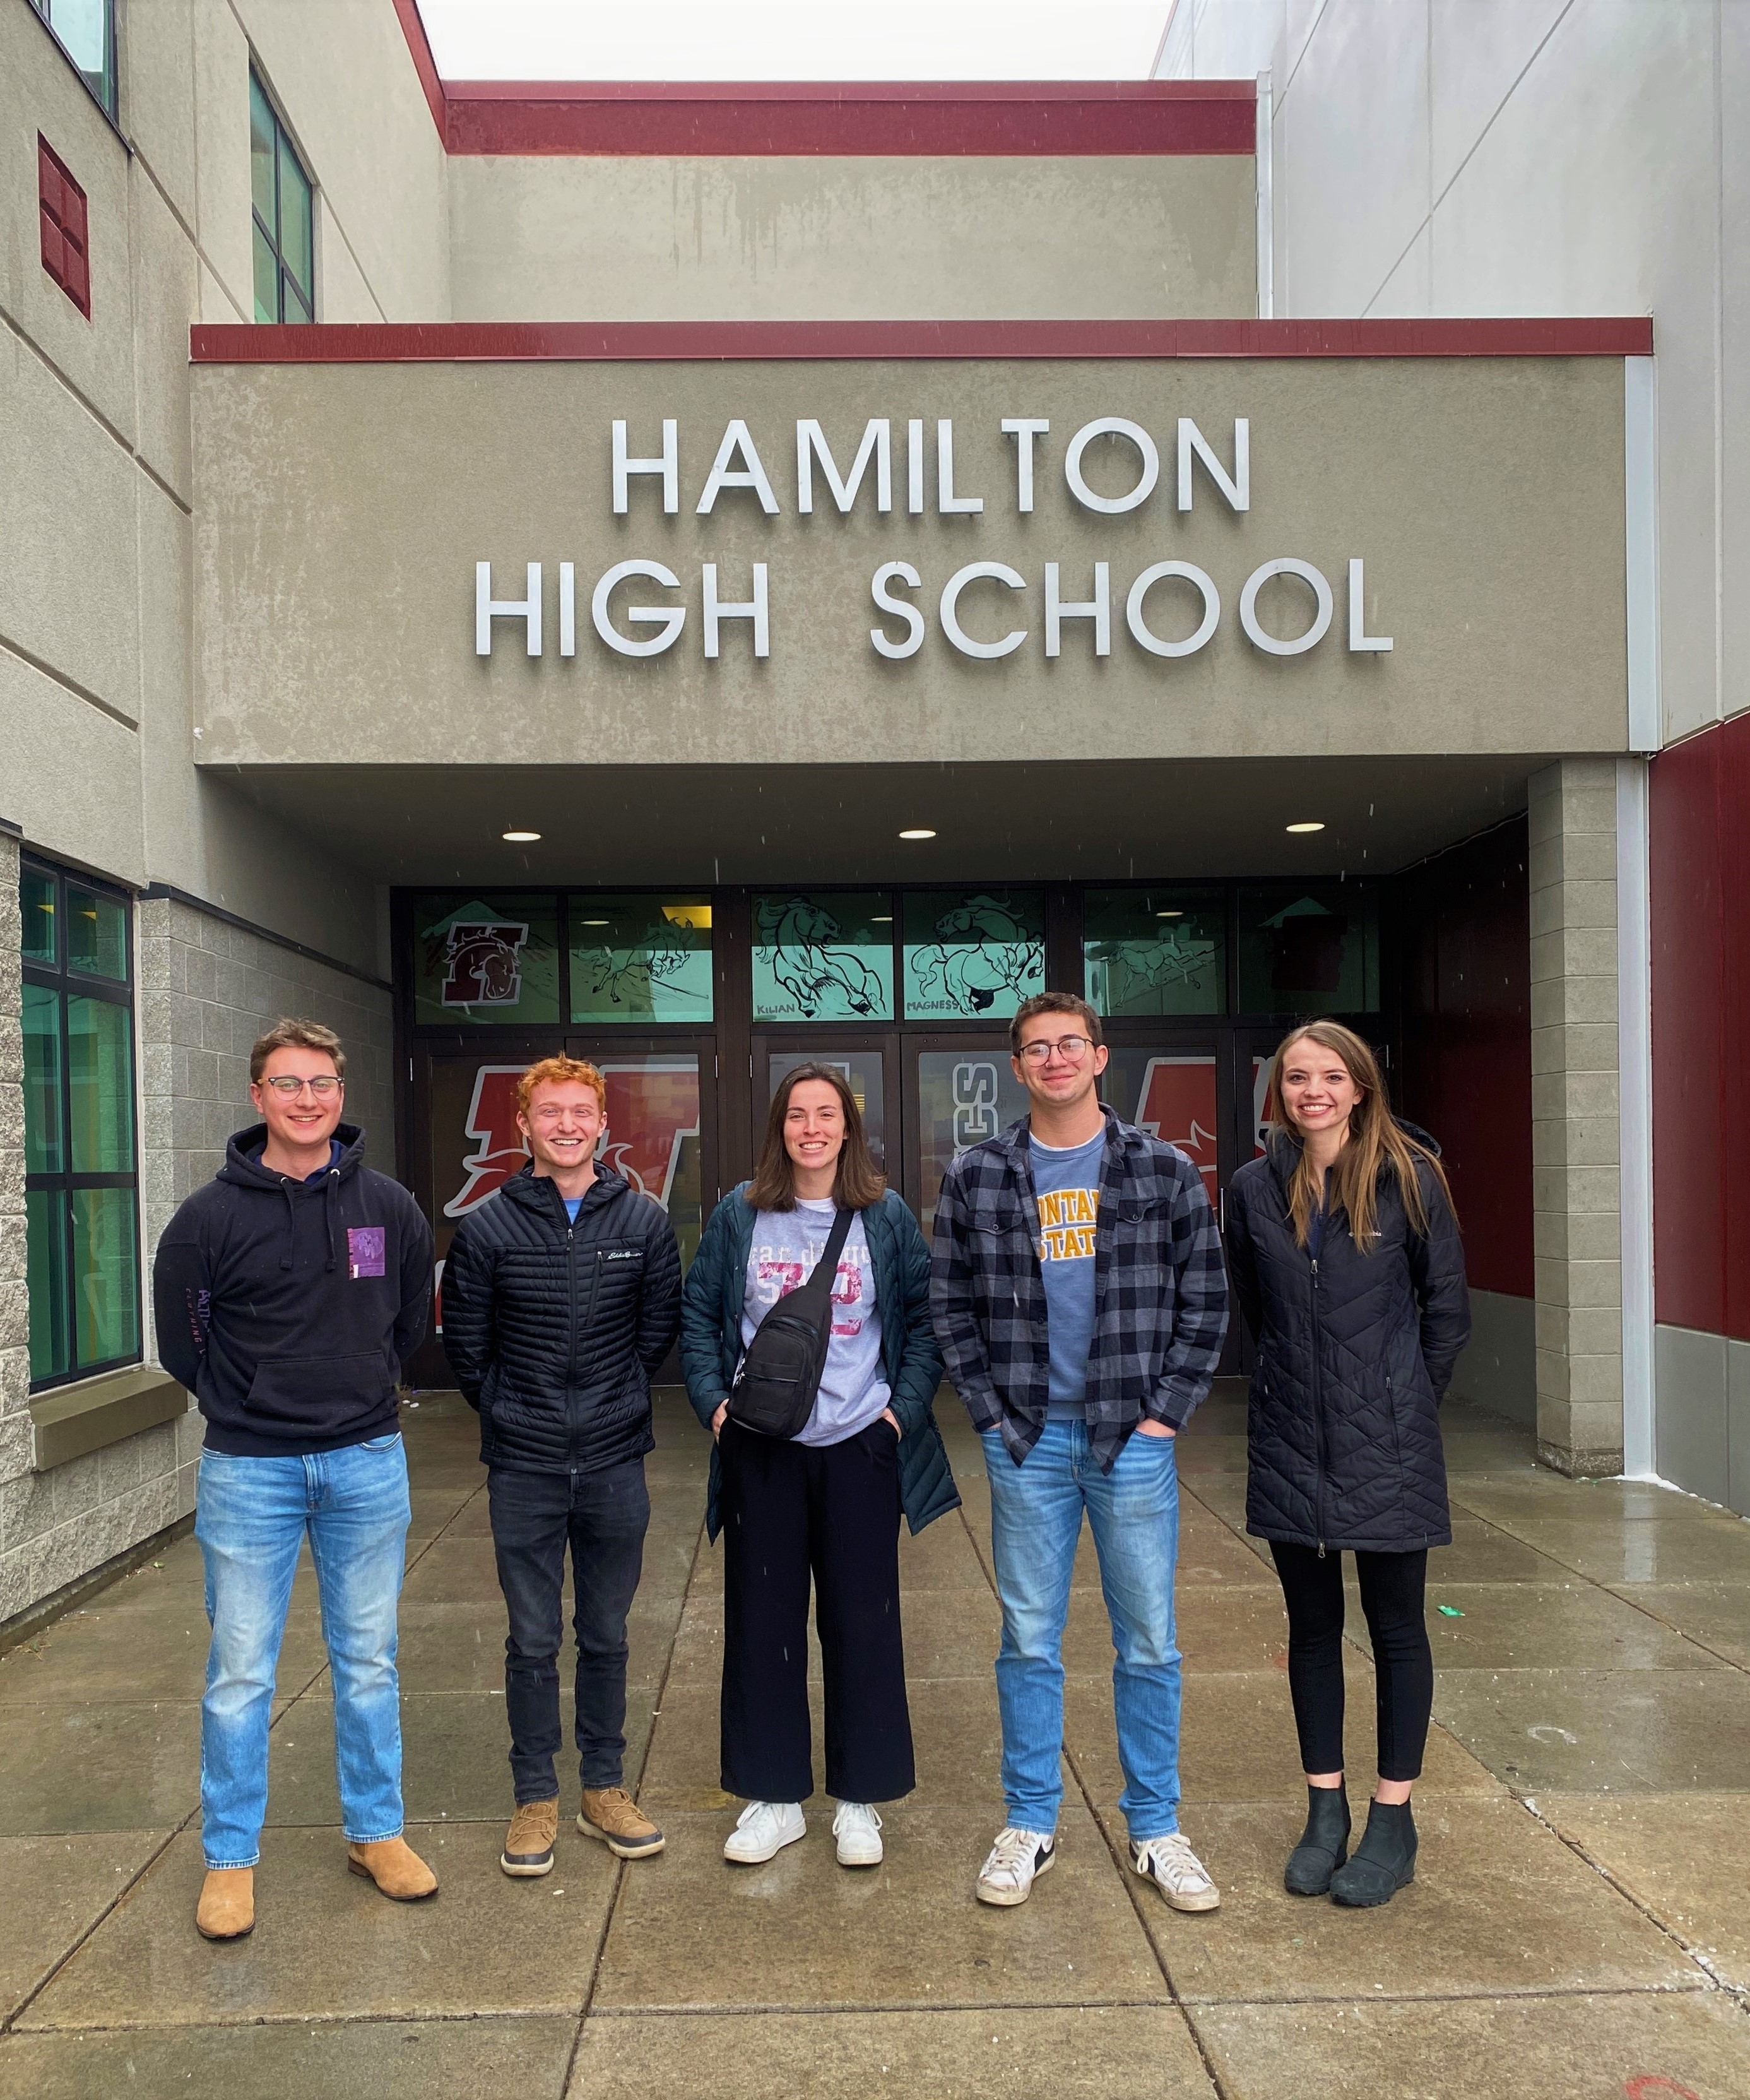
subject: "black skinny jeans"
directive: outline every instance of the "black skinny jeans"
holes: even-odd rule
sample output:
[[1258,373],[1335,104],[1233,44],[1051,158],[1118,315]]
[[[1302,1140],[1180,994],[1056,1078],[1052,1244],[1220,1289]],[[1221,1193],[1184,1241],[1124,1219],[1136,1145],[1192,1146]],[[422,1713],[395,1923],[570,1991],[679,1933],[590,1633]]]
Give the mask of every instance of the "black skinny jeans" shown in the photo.
[[897,1435],[880,1419],[837,1445],[815,1447],[763,1436],[725,1421],[720,1440],[726,1617],[721,1699],[721,1782],[724,1791],[753,1800],[800,1803],[813,1792],[808,1691],[807,1617],[812,1575],[823,1667],[825,1780],[829,1796],[866,1803],[899,1799],[915,1785],[901,1628],[898,1569],[899,1495]]
[[558,1658],[562,1637],[562,1591],[568,1545],[575,1576],[575,1735],[583,1788],[600,1790],[621,1785],[624,1749],[628,1613],[638,1584],[650,1506],[641,1458],[597,1471],[569,1475],[490,1468],[488,1474],[489,1509],[499,1577],[508,1610],[505,1686],[515,1802],[551,1800],[558,1793],[555,1759],[562,1743]]
[[[1360,1597],[1372,1640],[1376,1677],[1378,1771],[1386,1780],[1408,1781],[1420,1776],[1433,1696],[1433,1665],[1425,1617],[1426,1550],[1404,1552],[1355,1552]],[[1289,1621],[1288,1673],[1304,1771],[1329,1774],[1344,1769],[1342,1639],[1345,1604],[1340,1551],[1271,1542]]]

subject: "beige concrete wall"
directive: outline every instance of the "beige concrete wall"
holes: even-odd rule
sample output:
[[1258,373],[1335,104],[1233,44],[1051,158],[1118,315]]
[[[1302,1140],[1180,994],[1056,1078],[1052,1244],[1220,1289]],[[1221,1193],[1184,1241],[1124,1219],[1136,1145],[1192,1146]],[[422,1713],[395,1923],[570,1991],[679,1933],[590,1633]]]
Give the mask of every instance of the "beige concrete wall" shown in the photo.
[[1616,766],[1607,760],[1565,760],[1532,776],[1528,810],[1538,1437],[1540,1456],[1564,1472],[1589,1475],[1620,1473],[1624,1456]]
[[[1063,757],[1068,704],[1082,758],[1621,749],[1625,736],[1621,365],[1608,361],[1453,360],[825,364],[204,367],[196,373],[198,716],[209,764],[601,762],[747,764],[887,752],[915,761]],[[1142,508],[1117,516],[1083,510],[1064,485],[1065,450],[1080,426],[1112,414],[1131,418],[1162,442],[1163,483]],[[656,557],[677,572],[689,625],[667,655],[640,661],[611,653],[591,626],[590,590],[611,563]],[[1164,558],[1188,558],[1213,576],[1224,607],[1212,642],[1182,661],[1145,654],[1126,631],[1125,596],[1139,571]],[[1319,564],[1337,598],[1332,629],[1308,655],[1268,656],[1241,636],[1236,600],[1255,567],[1285,555]],[[869,486],[845,518],[821,493],[814,515],[796,517],[796,424],[818,416],[844,465],[871,415],[894,420],[896,510],[878,517]],[[1229,459],[1236,417],[1250,418],[1252,508],[1236,515],[1198,468],[1188,515],[1173,508],[1175,430],[1183,413]],[[954,421],[956,488],[985,499],[980,516],[906,515],[905,426],[925,419],[933,507],[936,419]],[[910,661],[885,661],[871,646],[871,576],[893,558],[915,564],[931,632]],[[701,567],[718,562],[725,597],[745,597],[757,561],[769,567],[770,656],[756,662],[745,624],[731,628],[715,664],[702,653]],[[633,483],[628,517],[611,514],[611,421],[628,418],[633,452],[655,451],[665,416],[679,421],[679,514],[665,518],[655,480]],[[474,568],[484,558],[500,598],[521,597],[527,562],[544,563],[546,650],[531,661],[521,626],[500,623],[489,660],[474,654]],[[963,602],[967,629],[989,640],[1022,627],[1027,641],[1001,661],[975,661],[950,648],[937,616],[942,586],[963,563],[1011,562],[1027,588],[983,583]],[[1044,656],[1043,568],[1059,561],[1065,598],[1086,598],[1097,560],[1111,565],[1112,654],[1095,662],[1088,623],[1066,625],[1060,658]],[[695,509],[730,416],[746,418],[771,479],[778,516],[738,491]],[[1017,414],[1050,420],[1036,462],[1036,510],[1017,514],[1016,444],[998,426]],[[1278,578],[1259,602],[1278,634],[1298,635],[1311,615],[1307,587]],[[1365,632],[1393,637],[1389,655],[1348,648],[1347,562],[1365,560]],[[1117,440],[1088,461],[1095,488],[1122,492],[1134,483],[1135,454]],[[577,655],[558,655],[558,563],[576,564]],[[1158,633],[1184,635],[1196,622],[1182,583],[1149,601]],[[648,584],[622,587],[619,605],[671,596]]]
[[449,171],[453,311],[457,320],[1248,317],[1255,312],[1255,198],[1250,156],[1034,157],[456,157]]
[[1750,705],[1750,597],[1735,584],[1750,505],[1750,138],[1744,117],[1750,82],[1750,10],[1735,0],[1349,0],[1313,9],[1294,0],[1180,0],[1163,77],[1273,71],[1276,312],[1295,315],[1654,314],[1659,366],[1661,691],[1667,742]]

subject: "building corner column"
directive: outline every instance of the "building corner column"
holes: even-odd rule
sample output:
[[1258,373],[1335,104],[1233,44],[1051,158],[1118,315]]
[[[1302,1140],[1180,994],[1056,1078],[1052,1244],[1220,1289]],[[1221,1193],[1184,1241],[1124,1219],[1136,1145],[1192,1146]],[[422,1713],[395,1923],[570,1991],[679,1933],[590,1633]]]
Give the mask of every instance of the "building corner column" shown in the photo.
[[1564,759],[1538,771],[1529,781],[1529,877],[1538,1458],[1569,1476],[1615,1476],[1624,1466],[1622,1271],[1616,765],[1614,760]]

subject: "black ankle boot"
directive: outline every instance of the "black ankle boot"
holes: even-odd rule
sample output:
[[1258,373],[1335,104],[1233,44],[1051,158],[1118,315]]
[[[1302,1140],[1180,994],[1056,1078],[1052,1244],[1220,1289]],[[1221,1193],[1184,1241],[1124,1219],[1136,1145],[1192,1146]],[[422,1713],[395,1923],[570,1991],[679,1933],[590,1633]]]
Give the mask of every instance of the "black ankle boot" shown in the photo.
[[1371,1802],[1366,1829],[1352,1858],[1330,1878],[1329,1892],[1334,1903],[1348,1907],[1372,1907],[1388,1903],[1395,1894],[1413,1879],[1418,1842],[1409,1802],[1388,1804],[1375,1800]]
[[1320,1895],[1329,1888],[1333,1871],[1344,1863],[1351,1824],[1349,1807],[1344,1789],[1340,1785],[1335,1788],[1308,1787],[1308,1815],[1304,1831],[1288,1860],[1284,1884],[1289,1893],[1302,1895]]

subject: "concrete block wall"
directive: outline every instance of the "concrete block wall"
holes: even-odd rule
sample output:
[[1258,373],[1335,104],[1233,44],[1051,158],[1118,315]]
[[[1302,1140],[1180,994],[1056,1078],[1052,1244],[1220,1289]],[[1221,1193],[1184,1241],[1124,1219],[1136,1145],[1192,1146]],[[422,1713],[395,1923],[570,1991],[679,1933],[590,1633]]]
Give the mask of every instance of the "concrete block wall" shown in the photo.
[[28,1485],[31,1462],[31,1424],[29,1411],[29,1317],[25,1228],[19,848],[14,836],[0,831],[0,1621],[15,1611],[12,1550],[20,1511],[30,1499]]
[[1623,1469],[1623,1414],[1615,761],[1561,760],[1531,777],[1528,812],[1538,1451],[1545,1462],[1570,1475],[1614,1475]]

